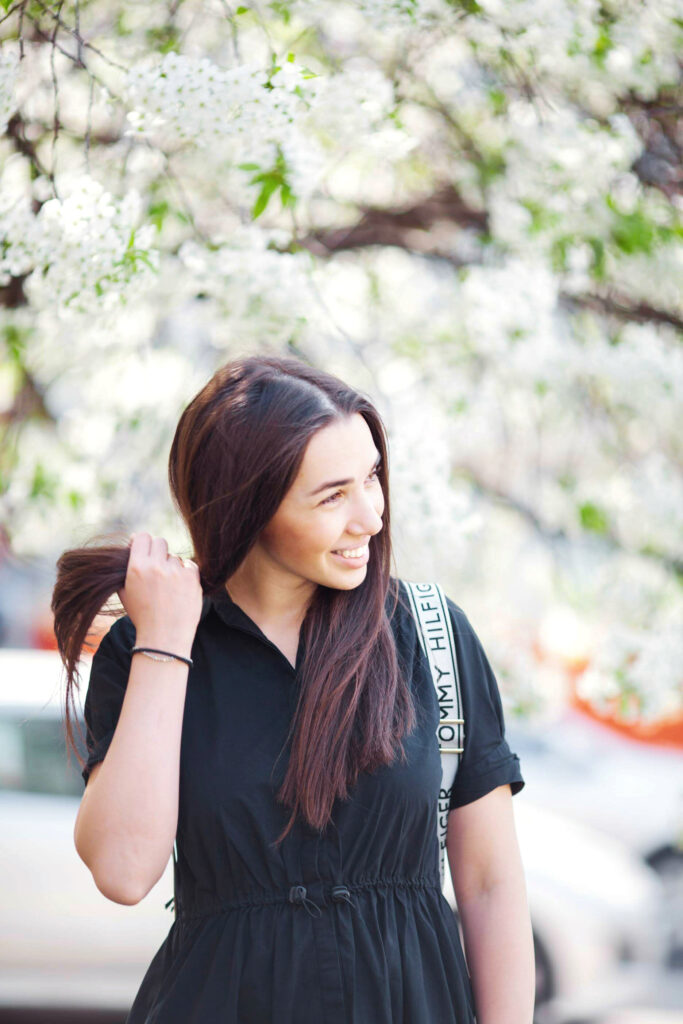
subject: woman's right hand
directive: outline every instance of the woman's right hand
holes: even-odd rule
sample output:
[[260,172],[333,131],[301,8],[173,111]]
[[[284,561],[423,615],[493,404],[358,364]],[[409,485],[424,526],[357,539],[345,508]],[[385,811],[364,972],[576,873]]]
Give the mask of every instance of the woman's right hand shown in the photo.
[[169,555],[167,541],[161,537],[153,538],[148,532],[132,534],[125,584],[117,593],[126,612],[136,628],[136,643],[159,647],[177,654],[189,655],[202,611],[203,597],[198,566],[191,560],[181,560],[179,556]]

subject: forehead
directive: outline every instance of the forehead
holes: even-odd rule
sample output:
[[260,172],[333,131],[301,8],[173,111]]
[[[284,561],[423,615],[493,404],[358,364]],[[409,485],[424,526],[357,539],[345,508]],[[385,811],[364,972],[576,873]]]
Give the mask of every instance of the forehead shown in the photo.
[[314,434],[308,442],[297,479],[307,485],[318,483],[317,477],[331,470],[340,470],[339,475],[347,475],[344,471],[348,469],[351,476],[355,475],[358,463],[372,462],[377,450],[370,429],[362,414],[356,413],[351,416],[329,424]]

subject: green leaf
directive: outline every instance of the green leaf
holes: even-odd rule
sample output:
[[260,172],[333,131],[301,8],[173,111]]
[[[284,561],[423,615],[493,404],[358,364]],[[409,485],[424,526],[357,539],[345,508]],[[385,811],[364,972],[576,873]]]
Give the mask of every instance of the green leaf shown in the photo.
[[477,170],[479,174],[481,182],[485,186],[489,184],[504,173],[506,166],[502,153],[488,153],[477,165]]
[[296,204],[296,198],[289,185],[284,181],[280,187],[280,196],[283,207],[294,207]]
[[179,52],[180,44],[180,38],[178,29],[172,24],[165,25],[148,28],[145,34],[148,45],[153,49],[162,54],[173,52]]
[[504,113],[507,108],[507,95],[502,89],[495,87],[488,90],[488,96],[494,113],[499,114]]
[[552,266],[556,273],[560,273],[566,271],[568,264],[568,253],[573,240],[571,236],[561,236],[552,241],[550,252]]
[[282,0],[274,0],[269,5],[274,14],[276,14],[280,16],[285,24],[289,24],[291,16],[287,2],[282,2]]
[[579,506],[579,517],[582,527],[589,531],[603,535],[607,533],[609,524],[606,514],[598,506],[591,502],[585,502]]
[[71,489],[67,494],[67,499],[72,508],[77,509],[82,507],[85,502],[84,496],[79,492]]
[[170,206],[166,200],[160,200],[153,203],[148,207],[147,214],[149,218],[156,227],[158,231],[161,231],[164,221],[170,210]]
[[283,208],[296,206],[297,198],[287,179],[287,164],[282,152],[278,148],[278,153],[273,167],[265,170],[261,170],[250,178],[249,184],[262,185],[251,212],[252,219],[257,219],[265,209],[272,195],[279,189],[281,201]]
[[31,499],[42,497],[52,501],[55,499],[57,487],[57,481],[55,477],[48,474],[42,462],[38,461],[35,465],[29,495]]
[[9,362],[20,368],[22,367],[22,361],[28,336],[28,330],[24,328],[19,328],[13,324],[7,324],[2,328],[1,335],[7,350],[7,354],[9,358]]
[[520,203],[529,213],[531,217],[531,221],[529,229],[529,233],[533,235],[543,232],[546,229],[555,226],[561,219],[559,214],[549,209],[541,203],[532,199],[523,199]]
[[611,37],[606,28],[602,26],[599,31],[593,51],[593,56],[597,64],[603,66],[607,53],[613,48],[613,42]]
[[123,11],[119,11],[116,16],[114,24],[115,32],[117,36],[122,37],[130,36],[132,33],[132,29],[128,27],[125,21],[125,15]]
[[628,214],[616,213],[611,233],[613,240],[617,247],[627,254],[644,253],[651,254],[656,244],[658,234],[656,226],[638,210]]
[[475,0],[447,0],[447,4],[450,6],[463,11],[467,14],[478,14],[482,12],[482,6]]
[[261,190],[255,202],[251,212],[253,221],[258,218],[267,206],[271,196],[278,187],[278,181],[269,176],[263,183]]
[[606,275],[606,257],[604,241],[598,237],[592,237],[587,240],[591,248],[593,257],[591,268],[591,274],[597,280],[604,280]]

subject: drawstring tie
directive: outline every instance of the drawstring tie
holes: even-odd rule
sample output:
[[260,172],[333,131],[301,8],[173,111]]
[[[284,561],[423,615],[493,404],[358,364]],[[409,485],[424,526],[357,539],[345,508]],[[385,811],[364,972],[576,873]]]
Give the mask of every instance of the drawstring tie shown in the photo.
[[[306,887],[302,885],[295,885],[290,888],[289,895],[289,901],[295,904],[302,904],[311,916],[320,916],[322,912],[319,906],[311,899],[307,895]],[[346,901],[352,906],[354,906],[349,889],[343,885],[335,885],[331,891],[332,899],[336,902]]]
[[352,906],[355,906],[351,898],[350,890],[345,885],[337,885],[332,888],[331,893],[333,899],[338,902],[344,900]]
[[[303,904],[311,916],[320,916],[321,912],[320,907],[306,895],[307,891],[303,885],[295,885],[290,888],[289,895],[290,902],[297,904]],[[316,908],[314,912],[310,907]]]
[[[288,898],[291,903],[304,905],[308,913],[312,916],[320,916],[322,912],[320,908],[307,894],[306,886],[301,885],[295,885],[290,888]],[[351,897],[350,891],[347,886],[341,884],[333,886],[330,892],[332,899],[336,902],[346,901],[350,906],[356,907]],[[175,898],[171,897],[165,904],[165,909],[175,908]]]

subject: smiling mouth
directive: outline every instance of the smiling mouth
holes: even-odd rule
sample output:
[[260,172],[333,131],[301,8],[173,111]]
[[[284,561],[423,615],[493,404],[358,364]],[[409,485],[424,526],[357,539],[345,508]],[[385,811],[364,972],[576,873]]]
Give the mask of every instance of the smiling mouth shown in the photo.
[[364,557],[368,553],[369,543],[361,547],[346,549],[337,549],[332,552],[350,560],[352,560]]

